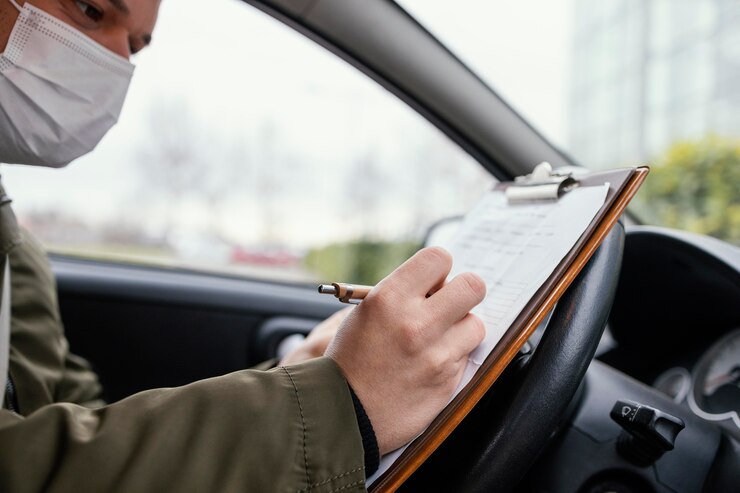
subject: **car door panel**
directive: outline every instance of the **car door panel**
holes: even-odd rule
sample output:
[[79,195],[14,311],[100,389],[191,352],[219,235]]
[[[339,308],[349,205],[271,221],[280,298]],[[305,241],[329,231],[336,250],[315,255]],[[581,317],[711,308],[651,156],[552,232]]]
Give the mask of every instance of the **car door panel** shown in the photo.
[[283,285],[187,271],[114,264],[54,257],[51,263],[57,279],[61,313],[72,351],[88,359],[98,373],[105,388],[104,397],[110,402],[145,389],[180,385],[250,367],[275,354],[276,347],[282,338],[293,333],[306,333],[317,323],[341,307],[335,302],[318,296],[312,286]]

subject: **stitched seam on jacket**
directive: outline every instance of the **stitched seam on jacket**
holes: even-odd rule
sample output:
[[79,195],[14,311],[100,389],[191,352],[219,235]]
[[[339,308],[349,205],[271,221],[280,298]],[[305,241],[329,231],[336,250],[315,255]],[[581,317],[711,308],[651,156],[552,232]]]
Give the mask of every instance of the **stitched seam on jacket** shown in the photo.
[[363,466],[343,473],[332,477],[324,481],[310,485],[307,489],[299,490],[299,492],[306,492],[313,488],[321,486],[329,483],[335,480],[340,479],[344,477],[361,471],[366,468]]
[[288,377],[289,378],[294,389],[297,401],[301,420],[303,436],[302,441],[304,461],[304,465],[306,476],[306,480],[308,489],[312,488],[311,487],[311,483],[309,473],[307,457],[306,442],[306,428],[304,415],[299,393],[296,385],[292,376],[286,367],[282,367]]
[[349,489],[364,484],[364,480],[360,480],[346,485],[337,489],[331,490],[331,492],[329,493],[333,493]]

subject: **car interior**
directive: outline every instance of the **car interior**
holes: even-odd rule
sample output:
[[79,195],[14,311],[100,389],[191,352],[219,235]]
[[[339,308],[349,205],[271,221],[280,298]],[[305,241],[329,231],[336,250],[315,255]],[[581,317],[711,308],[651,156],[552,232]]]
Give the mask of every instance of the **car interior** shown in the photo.
[[[624,216],[543,325],[463,424],[403,486],[402,491],[695,492],[736,492],[740,481],[740,254],[738,248],[710,237],[638,224],[632,217]],[[91,362],[102,380],[105,399],[111,403],[145,389],[174,386],[247,368],[276,356],[280,342],[294,334],[303,334],[343,306],[329,297],[317,296],[315,285],[249,279],[236,275],[104,261],[54,254],[51,258],[58,285],[60,307],[71,349]],[[544,159],[556,167],[575,165],[572,160],[537,131],[405,10],[390,0],[249,0],[245,1],[329,50],[402,100],[457,143],[499,181],[525,174]],[[632,411],[643,420],[625,420]]]

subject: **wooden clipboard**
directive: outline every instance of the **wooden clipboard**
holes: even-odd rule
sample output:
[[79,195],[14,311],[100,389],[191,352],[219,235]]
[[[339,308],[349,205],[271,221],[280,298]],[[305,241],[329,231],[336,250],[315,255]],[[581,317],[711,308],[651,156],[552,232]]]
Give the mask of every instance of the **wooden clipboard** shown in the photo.
[[[383,493],[396,491],[446,439],[487,392],[581,271],[601,243],[621,216],[650,171],[647,167],[635,167],[592,173],[577,177],[578,187],[609,185],[605,202],[585,231],[549,277],[527,304],[486,359],[474,377],[435,419],[420,437],[414,440],[389,469],[369,487],[371,493]],[[504,190],[508,187],[517,186],[514,182],[499,184],[495,189]]]

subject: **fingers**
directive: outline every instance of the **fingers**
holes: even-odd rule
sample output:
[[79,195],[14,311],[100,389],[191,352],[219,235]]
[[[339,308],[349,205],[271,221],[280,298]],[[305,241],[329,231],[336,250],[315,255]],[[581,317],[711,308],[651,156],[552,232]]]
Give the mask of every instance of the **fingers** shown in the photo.
[[477,275],[471,272],[466,272],[457,276],[431,296],[426,302],[435,319],[444,327],[448,327],[464,318],[467,314],[485,298],[486,288],[484,281]]
[[334,313],[333,315],[316,326],[301,345],[289,352],[280,362],[281,366],[298,363],[309,359],[318,357],[323,355],[337,332],[341,324],[354,307],[348,307]]
[[316,336],[322,336],[327,333],[334,334],[338,329],[341,324],[354,307],[352,306],[337,311],[328,318],[320,323],[313,329],[309,335],[309,338]]
[[423,248],[394,271],[383,283],[385,288],[389,288],[396,293],[404,293],[405,295],[425,297],[429,292],[439,288],[444,282],[452,266],[452,256],[445,250],[439,247]]
[[485,326],[480,318],[472,314],[468,313],[464,318],[451,326],[446,332],[443,337],[443,344],[453,353],[453,359],[457,360],[468,356],[483,340],[486,334]]
[[443,279],[439,281],[436,285],[432,287],[426,295],[426,297],[430,297],[431,296],[442,288],[446,283],[446,277]]

